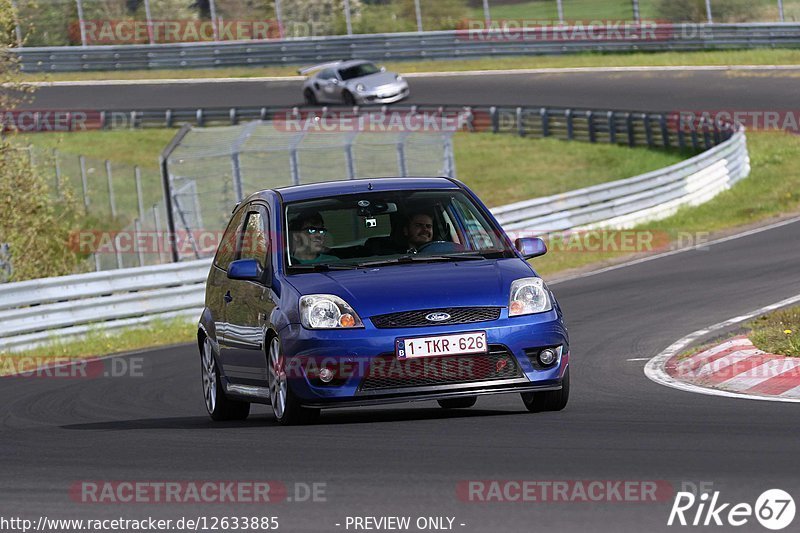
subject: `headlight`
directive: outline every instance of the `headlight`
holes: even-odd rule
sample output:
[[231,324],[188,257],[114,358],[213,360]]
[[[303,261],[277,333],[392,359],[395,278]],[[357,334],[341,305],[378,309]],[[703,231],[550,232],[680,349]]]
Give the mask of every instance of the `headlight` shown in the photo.
[[363,323],[351,306],[338,296],[321,294],[302,296],[300,300],[300,312],[302,325],[309,329],[325,329],[358,328],[363,327]]
[[547,287],[541,278],[532,277],[515,280],[512,284],[510,291],[509,312],[509,316],[517,316],[544,312],[549,311],[552,307]]
[[359,92],[363,92],[367,89],[366,88],[364,84],[360,84],[356,85],[356,90]]

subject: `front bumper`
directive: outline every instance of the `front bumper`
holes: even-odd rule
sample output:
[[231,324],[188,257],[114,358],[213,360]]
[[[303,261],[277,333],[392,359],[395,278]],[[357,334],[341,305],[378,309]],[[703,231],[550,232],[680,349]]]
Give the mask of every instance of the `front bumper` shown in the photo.
[[379,90],[374,90],[358,93],[356,93],[356,98],[359,103],[363,105],[374,104],[388,104],[400,101],[408,97],[410,93],[409,86],[406,84],[382,88]]
[[[377,329],[366,319],[365,328],[349,330],[308,330],[297,324],[289,325],[280,332],[283,350],[291,367],[290,386],[304,405],[318,407],[336,407],[366,405],[538,390],[558,390],[569,361],[568,337],[562,320],[555,310],[536,315],[508,318],[504,308],[500,319],[488,322],[442,326],[388,329]],[[419,379],[419,372],[392,374],[396,367],[388,367],[389,378],[367,386],[373,366],[382,361],[397,362],[393,355],[396,339],[424,335],[429,336],[485,330],[490,350],[488,354],[439,358],[453,369],[470,359],[478,361],[478,365],[467,365],[470,371],[477,367],[481,372],[452,381]],[[543,348],[562,346],[562,354],[557,362],[546,368],[537,368],[529,355]],[[317,370],[324,366],[337,369],[336,377],[329,385],[320,382]],[[499,355],[508,358],[504,363],[494,358],[488,366],[484,364],[489,357]],[[356,371],[337,373],[343,368],[356,369]],[[430,367],[441,373],[444,365]],[[416,358],[415,363],[426,364],[425,360]]]

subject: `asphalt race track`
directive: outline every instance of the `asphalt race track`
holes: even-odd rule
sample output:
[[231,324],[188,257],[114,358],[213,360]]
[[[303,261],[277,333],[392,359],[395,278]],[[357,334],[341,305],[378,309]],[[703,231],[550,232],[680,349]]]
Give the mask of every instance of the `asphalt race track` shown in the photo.
[[[797,106],[799,67],[797,70],[767,71],[677,71],[544,74],[515,74],[415,77],[409,79],[412,94],[407,104],[510,105],[535,105],[589,107],[654,111],[690,110],[694,111],[739,109],[758,111],[765,109],[790,110]],[[264,82],[239,81],[232,83],[200,83],[108,86],[94,84],[66,86],[40,87],[28,107],[39,109],[94,109],[117,110],[193,107],[266,106],[289,106],[302,104],[301,81]]]
[[[763,490],[775,487],[797,494],[800,489],[797,431],[800,418],[796,405],[694,395],[657,385],[643,376],[643,362],[626,360],[651,356],[684,334],[781,299],[800,285],[800,226],[798,222],[755,235],[555,285],[554,289],[569,319],[572,341],[573,393],[567,410],[553,414],[528,414],[517,395],[480,399],[475,409],[448,413],[431,404],[325,412],[318,426],[280,428],[262,406],[246,423],[213,424],[206,416],[200,390],[199,355],[192,345],[147,353],[141,377],[76,380],[5,378],[0,387],[0,452],[6,459],[0,496],[4,515],[81,517],[209,515],[213,514],[278,515],[285,531],[337,531],[347,515],[454,515],[461,531],[623,531],[665,531],[671,501],[651,503],[470,503],[455,498],[459,480],[666,480],[678,491],[683,482],[712,482],[725,501],[753,502]],[[68,497],[68,487],[80,480],[168,480],[214,480],[261,479],[326,484],[326,503],[283,503],[270,506],[119,505],[77,504]]]
[[[107,360],[104,368],[142,366],[141,372],[91,379],[0,378],[0,454],[5,458],[0,479],[0,516],[79,518],[237,516],[279,516],[281,531],[344,532],[346,516],[454,516],[454,530],[468,532],[606,531],[615,532],[727,530],[731,527],[666,527],[674,493],[658,502],[550,502],[482,503],[459,500],[455,489],[463,480],[665,480],[676,492],[688,483],[713,488],[724,502],[753,504],[764,489],[779,488],[800,496],[798,432],[800,414],[796,405],[698,395],[663,387],[645,378],[644,362],[687,333],[797,294],[800,281],[800,221],[760,233],[553,285],[571,329],[572,393],[569,406],[562,413],[529,414],[517,395],[480,399],[474,408],[452,413],[429,403],[325,412],[317,426],[277,427],[267,407],[259,406],[245,423],[213,423],[206,415],[201,393],[199,357],[195,346],[174,347]],[[788,76],[727,78],[723,73],[530,76],[414,79],[414,103],[429,102],[568,105],[650,109],[699,108],[790,109],[798,82]],[[325,502],[285,502],[272,505],[146,504],[84,504],[70,498],[69,488],[83,480],[277,480],[287,485],[325,483]],[[238,83],[229,86],[217,85],[69,88],[41,89],[35,107],[86,108],[296,104],[295,83],[264,84]],[[738,531],[765,531],[753,518]]]

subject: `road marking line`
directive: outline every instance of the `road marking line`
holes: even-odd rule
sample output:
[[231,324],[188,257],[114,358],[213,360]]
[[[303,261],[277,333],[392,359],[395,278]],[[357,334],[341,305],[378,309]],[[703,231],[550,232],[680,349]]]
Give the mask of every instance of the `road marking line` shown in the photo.
[[[702,337],[710,333],[721,330],[772,311],[800,302],[800,294],[794,296],[752,311],[743,315],[724,321],[694,332],[675,342],[653,358],[645,365],[644,372],[649,379],[658,384],[688,392],[733,398],[794,403],[800,403],[800,386],[778,397],[758,394],[748,394],[732,392],[702,387],[681,381],[669,375],[665,368],[667,362],[675,355]],[[793,395],[789,395],[792,391],[796,391]]]

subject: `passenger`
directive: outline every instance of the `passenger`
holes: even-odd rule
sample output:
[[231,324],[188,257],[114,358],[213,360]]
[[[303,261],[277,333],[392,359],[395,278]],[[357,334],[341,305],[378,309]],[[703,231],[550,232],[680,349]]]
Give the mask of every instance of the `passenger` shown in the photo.
[[314,211],[302,213],[289,222],[291,251],[290,252],[292,264],[306,264],[325,263],[333,261],[338,261],[338,257],[322,253],[325,248],[325,237],[327,233],[323,219],[319,212]]

